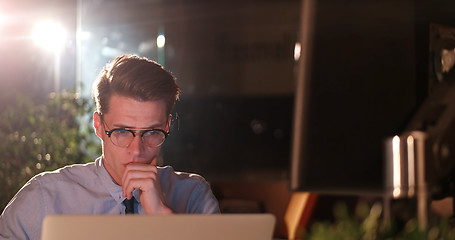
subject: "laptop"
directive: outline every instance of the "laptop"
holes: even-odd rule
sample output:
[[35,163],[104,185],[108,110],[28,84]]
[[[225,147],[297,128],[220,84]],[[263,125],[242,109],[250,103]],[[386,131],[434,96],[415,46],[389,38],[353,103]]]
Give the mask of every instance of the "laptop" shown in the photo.
[[275,217],[271,214],[218,214],[214,215],[192,214],[176,214],[174,215],[159,216],[145,215],[51,215],[46,217],[43,222],[42,231],[42,240],[86,240],[93,239],[102,240],[106,239],[113,240],[140,240],[144,239],[163,240],[183,239],[188,240],[196,239],[201,240],[205,239],[230,240],[272,240],[275,223]]

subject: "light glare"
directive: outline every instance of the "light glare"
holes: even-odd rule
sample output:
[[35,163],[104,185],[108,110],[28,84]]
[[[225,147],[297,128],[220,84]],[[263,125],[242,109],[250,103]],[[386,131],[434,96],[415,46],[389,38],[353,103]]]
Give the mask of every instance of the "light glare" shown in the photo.
[[48,50],[53,51],[59,51],[63,46],[65,42],[66,37],[66,33],[63,27],[59,24],[55,22],[49,21],[44,21],[37,24],[35,28],[32,36],[36,44]]
[[407,143],[408,161],[408,182],[409,186],[408,195],[412,197],[413,195],[414,197],[415,189],[415,183],[416,185],[415,178],[415,157],[414,140],[413,136],[409,136],[407,139]]
[[294,55],[294,60],[297,61],[300,59],[301,53],[301,44],[297,42],[296,44],[295,42]]
[[400,146],[400,137],[398,136],[394,136],[392,143],[393,143],[393,186],[394,190],[393,191],[393,195],[394,197],[398,197],[401,193],[400,188],[401,190],[401,167]]
[[165,44],[165,36],[161,34],[157,37],[157,47],[159,48],[163,48]]

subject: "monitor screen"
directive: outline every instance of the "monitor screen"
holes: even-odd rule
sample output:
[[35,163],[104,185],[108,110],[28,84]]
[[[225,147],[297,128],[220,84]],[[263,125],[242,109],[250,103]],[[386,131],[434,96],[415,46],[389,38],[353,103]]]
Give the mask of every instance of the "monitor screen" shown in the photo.
[[291,173],[291,188],[295,191],[305,191],[325,193],[358,194],[378,194],[384,191],[384,143],[386,139],[402,131],[418,106],[426,96],[428,89],[427,67],[428,37],[418,37],[425,34],[418,26],[415,1],[348,1],[308,1],[303,1],[300,34],[301,53],[297,68],[297,82],[295,102]]

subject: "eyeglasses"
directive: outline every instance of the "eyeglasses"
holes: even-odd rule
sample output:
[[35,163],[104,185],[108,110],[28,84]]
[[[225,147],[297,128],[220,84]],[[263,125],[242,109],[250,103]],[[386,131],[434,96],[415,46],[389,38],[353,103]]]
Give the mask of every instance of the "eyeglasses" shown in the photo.
[[[137,135],[141,136],[142,143],[149,147],[158,147],[162,145],[167,137],[169,136],[170,132],[160,129],[143,129],[121,128],[116,128],[104,132],[108,136],[113,144],[119,147],[125,148],[129,146]],[[108,128],[101,115],[101,119],[105,127]]]

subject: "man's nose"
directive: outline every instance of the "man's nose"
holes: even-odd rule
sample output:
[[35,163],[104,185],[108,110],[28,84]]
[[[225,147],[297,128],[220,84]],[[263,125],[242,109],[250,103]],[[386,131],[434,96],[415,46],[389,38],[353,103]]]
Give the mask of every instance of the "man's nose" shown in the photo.
[[139,155],[144,151],[145,147],[145,145],[143,143],[140,135],[136,135],[133,139],[131,143],[128,148],[129,148],[130,152],[134,155]]

